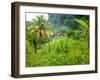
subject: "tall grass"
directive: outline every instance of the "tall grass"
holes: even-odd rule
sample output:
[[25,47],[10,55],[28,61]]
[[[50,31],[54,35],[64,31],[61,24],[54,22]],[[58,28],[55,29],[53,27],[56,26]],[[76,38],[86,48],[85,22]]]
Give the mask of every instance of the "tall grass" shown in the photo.
[[30,45],[30,44],[27,40],[26,44],[27,48],[26,46],[26,66],[28,67],[43,66],[56,66],[60,65],[58,66],[63,65],[74,65],[85,64],[89,64],[89,55],[88,42],[85,40],[76,40],[72,38],[70,38],[66,36],[59,36],[59,37],[54,39],[48,43],[43,44],[45,45],[40,45],[39,49],[38,49],[36,54],[34,51],[34,49],[32,45]]

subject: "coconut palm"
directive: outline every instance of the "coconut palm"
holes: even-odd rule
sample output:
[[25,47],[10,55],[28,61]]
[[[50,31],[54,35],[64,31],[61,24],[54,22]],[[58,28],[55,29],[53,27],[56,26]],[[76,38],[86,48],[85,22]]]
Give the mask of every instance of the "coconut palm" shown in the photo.
[[34,38],[33,37],[33,42],[35,50],[36,53],[37,51],[37,44],[40,44],[38,43],[43,44],[44,44],[46,39],[48,39],[52,32],[50,30],[48,21],[43,17],[45,16],[40,15],[42,16],[37,16],[35,19],[34,17],[32,27],[33,29],[31,31],[32,34]]

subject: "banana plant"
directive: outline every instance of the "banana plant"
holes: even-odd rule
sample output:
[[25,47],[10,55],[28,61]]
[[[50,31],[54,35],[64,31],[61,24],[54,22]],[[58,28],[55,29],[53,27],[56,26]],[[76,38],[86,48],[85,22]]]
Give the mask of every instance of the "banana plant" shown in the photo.
[[79,24],[79,28],[82,32],[85,39],[88,39],[89,35],[89,22],[85,20],[86,21],[79,19],[75,19],[75,21]]

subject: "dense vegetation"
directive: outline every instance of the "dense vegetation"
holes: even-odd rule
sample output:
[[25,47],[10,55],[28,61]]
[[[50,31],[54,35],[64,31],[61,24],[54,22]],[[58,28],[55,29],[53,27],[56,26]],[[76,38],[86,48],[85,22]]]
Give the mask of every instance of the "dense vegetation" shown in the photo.
[[[50,19],[46,20],[43,15],[35,17],[32,22],[26,22],[26,65],[27,67],[44,66],[52,66],[69,65],[76,65],[85,64],[89,64],[89,16],[77,15],[67,15],[59,14],[59,16],[57,17],[58,14],[49,14],[49,18]],[[58,17],[60,19],[57,19]]]

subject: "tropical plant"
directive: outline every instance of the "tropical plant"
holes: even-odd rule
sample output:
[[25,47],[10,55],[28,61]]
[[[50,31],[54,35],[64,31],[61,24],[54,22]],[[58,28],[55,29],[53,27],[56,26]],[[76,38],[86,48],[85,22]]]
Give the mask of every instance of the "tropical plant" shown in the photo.
[[[37,17],[33,19],[33,20],[29,25],[29,22],[27,22],[26,29],[26,67],[30,67],[49,66],[54,66],[71,65],[78,65],[89,64],[90,57],[88,44],[88,40],[87,40],[89,36],[89,18],[87,15],[86,17],[81,15],[74,16],[74,18],[71,14],[72,18],[68,17],[70,18],[65,17],[65,18],[60,21],[62,21],[64,22],[64,26],[63,24],[62,26],[60,22],[60,26],[55,23],[56,24],[51,23],[50,21],[45,19],[44,16],[40,15],[42,16],[37,16]],[[49,17],[50,19],[50,15],[49,13]],[[65,19],[65,23],[64,21]],[[55,26],[56,25],[58,26]]]
[[37,44],[44,44],[45,42],[49,37],[50,34],[51,36],[52,32],[50,30],[49,26],[49,22],[43,17],[45,16],[40,15],[42,16],[37,16],[37,17],[33,19],[32,28],[34,29],[31,29],[31,33],[33,36],[33,42],[35,50],[36,53],[37,51]]
[[77,19],[74,20],[78,23],[78,28],[80,29],[77,29],[81,32],[81,36],[85,39],[88,40],[89,36],[89,21],[85,20]]

